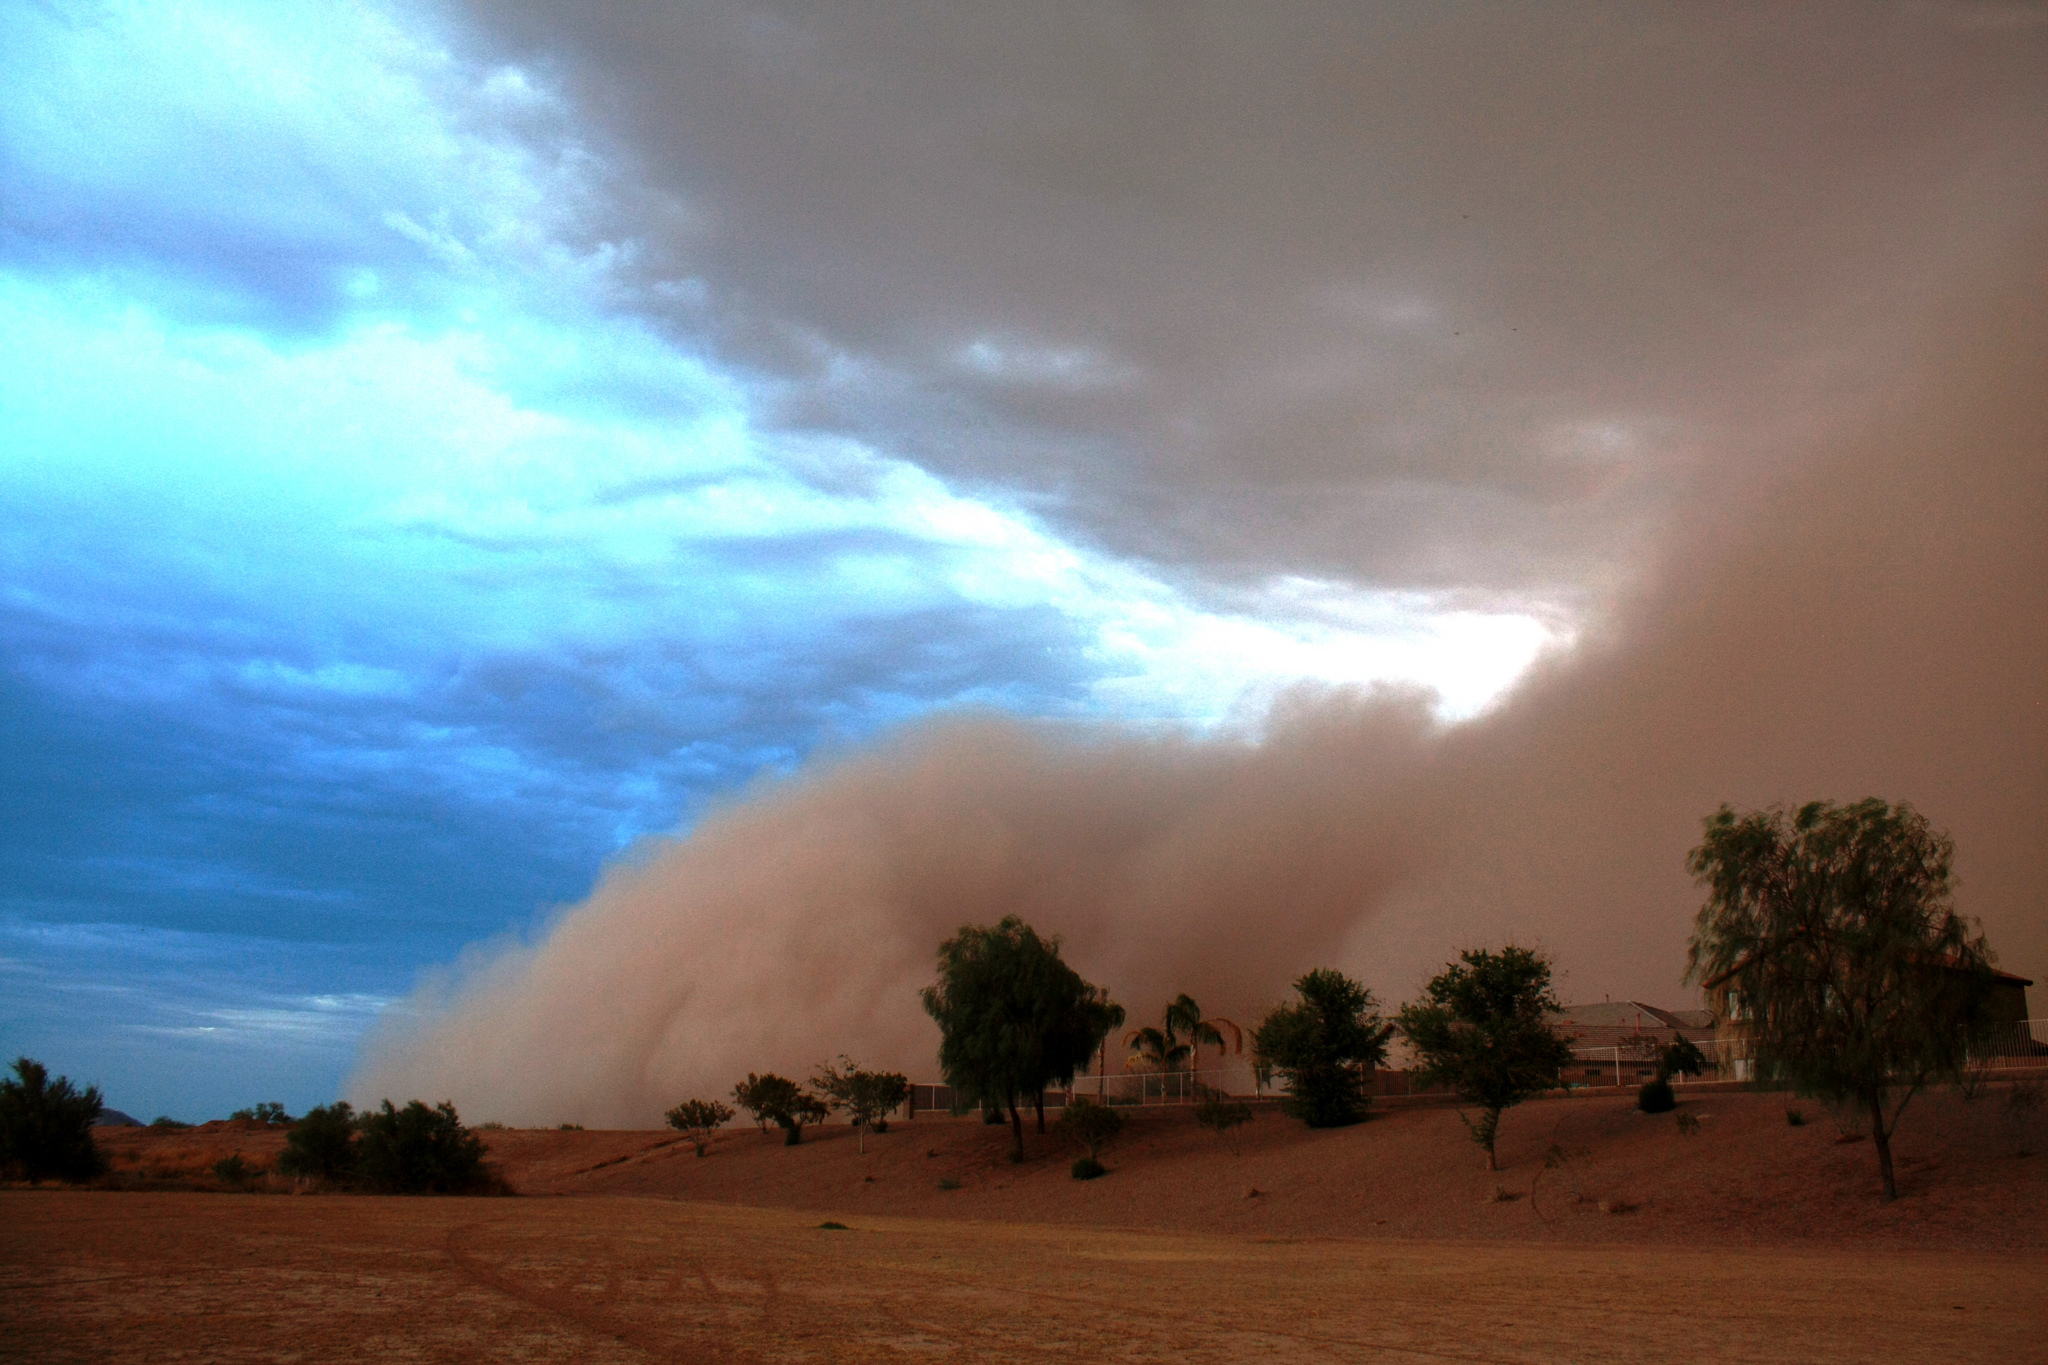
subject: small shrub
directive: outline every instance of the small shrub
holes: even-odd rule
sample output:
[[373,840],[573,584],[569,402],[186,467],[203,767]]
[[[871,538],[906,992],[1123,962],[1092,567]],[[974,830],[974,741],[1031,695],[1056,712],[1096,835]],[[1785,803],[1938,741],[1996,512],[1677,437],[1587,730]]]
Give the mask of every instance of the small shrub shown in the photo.
[[500,1121],[494,1119],[475,1125],[476,1131],[505,1131],[505,1125]]
[[721,1102],[692,1099],[680,1104],[666,1113],[665,1117],[670,1126],[680,1131],[692,1142],[697,1156],[701,1158],[705,1155],[710,1134],[735,1116],[735,1110]]
[[159,1115],[147,1126],[154,1131],[180,1131],[190,1129],[192,1124],[165,1115]]
[[1060,1134],[1083,1147],[1089,1160],[1097,1160],[1123,1129],[1125,1122],[1124,1116],[1113,1109],[1083,1097],[1075,1097],[1065,1108],[1055,1126]]
[[558,1131],[585,1131],[584,1125],[578,1123],[564,1122],[558,1125]]
[[840,1222],[828,1220],[819,1225],[820,1230],[834,1230],[841,1231],[850,1230],[848,1226]]
[[215,1177],[225,1185],[238,1188],[244,1186],[257,1172],[247,1165],[240,1154],[235,1154],[214,1163],[212,1170]]
[[1220,1138],[1229,1138],[1234,1152],[1238,1149],[1233,1130],[1251,1121],[1254,1115],[1250,1105],[1241,1101],[1233,1101],[1223,1092],[1205,1087],[1200,1102],[1195,1106],[1194,1117],[1199,1125],[1212,1131]]
[[1675,1116],[1677,1129],[1680,1135],[1688,1138],[1696,1135],[1699,1129],[1699,1119],[1691,1113],[1681,1112]]
[[51,1082],[45,1066],[26,1057],[18,1057],[14,1064],[15,1079],[0,1080],[0,1169],[15,1167],[32,1183],[52,1178],[74,1181],[90,1180],[106,1170],[108,1164],[92,1139],[91,1128],[104,1106],[97,1086],[78,1091],[65,1076]]
[[312,1108],[291,1130],[277,1163],[281,1174],[316,1178],[332,1183],[344,1183],[354,1174],[357,1154],[355,1143],[356,1119],[347,1101],[337,1101],[333,1105]]
[[942,1177],[937,1183],[937,1187],[943,1191],[950,1191],[962,1189],[962,1185],[960,1181],[952,1177]]
[[1653,1114],[1669,1112],[1676,1108],[1676,1096],[1669,1082],[1661,1079],[1653,1079],[1640,1087],[1638,1094],[1638,1107],[1642,1112]]
[[233,1111],[229,1117],[231,1121],[253,1122],[267,1126],[288,1126],[292,1121],[281,1102],[261,1102],[250,1108]]
[[1803,1111],[1796,1107],[1788,1107],[1785,1111],[1785,1118],[1788,1125],[1795,1128],[1805,1126],[1807,1118]]
[[986,1107],[982,1110],[984,1126],[997,1126],[1006,1122],[1006,1118],[1002,1110],[992,1107]]
[[359,1120],[358,1167],[362,1180],[373,1189],[399,1194],[481,1192],[489,1189],[496,1183],[484,1164],[484,1144],[461,1123],[452,1103],[445,1101],[431,1107],[416,1099],[397,1110],[387,1098],[379,1110],[368,1112]]
[[1071,1168],[1072,1178],[1078,1180],[1092,1180],[1100,1177],[1107,1173],[1107,1168],[1098,1160],[1091,1156],[1083,1156],[1074,1162]]

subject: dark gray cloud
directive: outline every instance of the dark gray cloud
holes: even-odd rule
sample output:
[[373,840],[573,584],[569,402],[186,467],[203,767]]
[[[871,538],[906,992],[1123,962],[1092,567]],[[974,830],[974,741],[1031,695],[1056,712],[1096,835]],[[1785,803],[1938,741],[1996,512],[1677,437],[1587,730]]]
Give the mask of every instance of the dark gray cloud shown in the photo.
[[1006,490],[1077,534],[1208,580],[1297,570],[1386,583],[1535,590],[1566,598],[1611,587],[1694,481],[1761,476],[1762,453],[1856,405],[1899,354],[1899,324],[2009,243],[2044,189],[2043,31],[2027,8],[1610,6],[1558,11],[1480,6],[1020,4],[1015,6],[510,4],[469,7],[477,50],[530,63],[570,91],[625,181],[642,180],[647,309],[774,382],[783,423],[862,436],[945,474]]

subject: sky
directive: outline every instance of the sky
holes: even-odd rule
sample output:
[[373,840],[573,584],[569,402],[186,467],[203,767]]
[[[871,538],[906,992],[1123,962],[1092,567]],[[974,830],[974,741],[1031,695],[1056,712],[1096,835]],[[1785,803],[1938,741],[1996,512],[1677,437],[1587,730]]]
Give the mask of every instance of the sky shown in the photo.
[[[0,1028],[0,1053],[34,1055],[144,1119],[422,1086],[509,1119],[645,1121],[655,1093],[720,1075],[754,1046],[786,1069],[848,1047],[919,1066],[913,979],[952,924],[1028,907],[1135,1006],[1187,979],[1245,1009],[1331,955],[1395,1001],[1466,940],[1520,935],[1553,945],[1572,992],[1681,1002],[1686,836],[1715,804],[1888,794],[1952,827],[2011,966],[2048,972],[2033,866],[1997,850],[2042,842],[2041,818],[2012,815],[2040,787],[2039,603],[2039,404],[2020,398],[2043,277],[2044,10],[2019,3],[1800,9],[1144,6],[143,5],[0,3]],[[1944,645],[1896,638],[1919,581],[1884,579],[1907,518],[1934,506],[1954,524],[1915,558]],[[751,1001],[818,971],[832,1003],[768,1041]],[[1853,658],[1879,727],[1844,735],[1808,706]],[[535,1091],[521,1079],[548,1038],[579,1032],[585,1084]],[[1967,699],[1939,752],[1900,743],[1942,697]],[[1760,688],[1653,771],[1673,713],[1714,718]],[[1588,898],[1585,866],[1630,868]]]

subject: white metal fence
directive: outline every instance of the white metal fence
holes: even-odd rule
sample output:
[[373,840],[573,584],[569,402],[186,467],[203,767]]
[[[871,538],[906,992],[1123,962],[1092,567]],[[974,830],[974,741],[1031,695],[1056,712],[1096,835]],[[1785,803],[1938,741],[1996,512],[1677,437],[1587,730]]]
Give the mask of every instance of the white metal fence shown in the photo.
[[[1070,1088],[1046,1090],[1044,1100],[1048,1110],[1063,1108],[1071,1097],[1082,1097],[1121,1107],[1128,1106],[1192,1104],[1211,1090],[1240,1098],[1284,1093],[1284,1087],[1262,1083],[1249,1064],[1189,1071],[1137,1072],[1078,1077]],[[906,1107],[911,1115],[929,1112],[952,1113],[954,1097],[951,1087],[942,1084],[914,1083]],[[1027,1109],[1035,1097],[1023,1096]]]
[[[1048,1090],[1043,1099],[1048,1110],[1062,1109],[1071,1097],[1080,1096],[1121,1107],[1194,1104],[1209,1091],[1240,1098],[1279,1097],[1287,1091],[1278,1077],[1263,1083],[1248,1062],[1192,1071],[1134,1072],[1078,1077],[1070,1088]],[[1559,1077],[1567,1088],[1637,1086],[1655,1076],[1656,1052],[1638,1045],[1574,1047],[1572,1060]],[[2048,1018],[1982,1029],[1972,1040],[1969,1065],[1973,1071],[1996,1071],[2014,1068],[2048,1068]],[[1697,1040],[1709,1068],[1703,1080],[1752,1080],[1753,1056],[1745,1039]],[[944,1084],[914,1083],[908,1101],[894,1116],[912,1117],[922,1113],[952,1113],[953,1090]],[[1377,1096],[1416,1093],[1406,1072],[1374,1072],[1370,1089]],[[1672,1082],[1683,1085],[1687,1077],[1674,1075]]]
[[[1968,1066],[1971,1071],[1997,1071],[2012,1068],[2048,1067],[2048,1018],[1989,1026],[1976,1032],[1970,1042]],[[1561,1077],[1567,1086],[1580,1087],[1637,1085],[1654,1077],[1657,1058],[1653,1049],[1626,1045],[1573,1048],[1573,1060]],[[1747,1081],[1755,1078],[1755,1053],[1749,1040],[1738,1036],[1698,1042],[1710,1070],[1702,1079]],[[1674,1075],[1672,1082],[1682,1084],[1686,1078]]]

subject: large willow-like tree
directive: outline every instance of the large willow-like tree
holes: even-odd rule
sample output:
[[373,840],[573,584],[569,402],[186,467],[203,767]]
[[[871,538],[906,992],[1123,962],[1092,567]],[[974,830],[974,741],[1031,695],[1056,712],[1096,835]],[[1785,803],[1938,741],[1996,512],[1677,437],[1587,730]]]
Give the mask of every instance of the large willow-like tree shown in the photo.
[[1910,1097],[1931,1081],[1958,1076],[1991,987],[1990,952],[1984,939],[1951,905],[1954,844],[1910,806],[1869,798],[1846,806],[1813,801],[1788,814],[1782,807],[1739,813],[1725,805],[1705,820],[1704,840],[1689,853],[1688,868],[1708,893],[1691,938],[1687,975],[1712,990],[1732,992],[1732,1012],[1749,1034],[1759,1075],[1868,1116],[1886,1201],[1897,1195],[1889,1140]]
[[1048,1085],[1069,1083],[1094,1055],[1108,1032],[1123,1021],[1125,1011],[1061,960],[1058,937],[1044,938],[1014,914],[991,926],[964,926],[938,949],[939,979],[921,993],[924,1007],[941,1028],[940,1068],[958,1103],[1008,1108],[1013,1132],[1012,1160],[1024,1160],[1020,1100],[1030,1097],[1039,1105],[1039,1131],[1043,1132],[1043,1092]]

